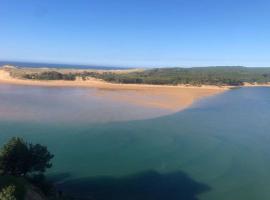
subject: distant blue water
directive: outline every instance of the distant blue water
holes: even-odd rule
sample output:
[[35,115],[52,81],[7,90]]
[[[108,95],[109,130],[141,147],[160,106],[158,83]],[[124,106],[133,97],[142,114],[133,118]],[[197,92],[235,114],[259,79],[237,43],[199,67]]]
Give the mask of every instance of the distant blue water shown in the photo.
[[[12,136],[21,136],[30,141],[37,142],[44,144],[55,154],[54,167],[50,172],[68,179],[67,183],[61,182],[60,187],[76,194],[99,196],[101,190],[107,195],[97,199],[106,199],[163,200],[167,194],[167,200],[176,200],[180,199],[195,200],[194,194],[200,194],[198,198],[204,200],[270,200],[270,194],[270,95],[270,88],[260,88],[244,88],[232,90],[216,96],[204,99],[196,103],[190,108],[172,115],[154,119],[122,122],[89,123],[85,121],[73,123],[69,121],[60,120],[56,123],[47,122],[35,122],[19,120],[0,120],[0,142],[2,143]],[[37,115],[41,115],[39,108],[49,106],[43,97],[41,101],[30,101],[32,96],[45,94],[41,90],[37,89],[27,94],[28,106],[35,110]],[[17,108],[16,101],[20,102],[19,91],[6,93],[6,97],[1,97],[0,102],[5,100],[10,102],[9,98],[14,98],[14,112]],[[59,103],[63,96],[62,102],[69,101],[65,96],[52,92],[57,100],[58,104],[53,106],[60,107],[65,107],[67,116],[69,109],[66,103]],[[190,192],[188,197],[181,196],[179,188]],[[94,116],[102,110],[102,105],[99,110],[94,110],[90,113]],[[69,93],[78,92],[78,90],[70,88]],[[121,197],[119,191],[125,191]],[[128,198],[134,195],[138,198]],[[72,108],[70,114],[75,113]],[[153,169],[157,172],[148,172]],[[89,107],[96,104],[90,103]],[[188,187],[183,189],[183,185]],[[199,191],[204,191],[201,195]]]
[[43,63],[29,62],[25,62],[7,61],[0,61],[0,66],[7,65],[12,65],[20,67],[25,67],[42,68],[44,67],[49,68],[67,68],[84,69],[101,69],[105,70],[120,69],[132,69],[128,67],[106,66],[100,66],[90,65],[64,64]]

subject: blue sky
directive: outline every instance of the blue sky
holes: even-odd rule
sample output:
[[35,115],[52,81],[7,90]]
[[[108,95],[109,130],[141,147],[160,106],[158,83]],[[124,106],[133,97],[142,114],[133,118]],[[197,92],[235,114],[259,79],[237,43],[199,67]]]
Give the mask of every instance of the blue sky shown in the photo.
[[27,61],[61,63],[93,64],[104,65],[139,66],[197,66],[220,65],[270,66],[270,0],[264,0],[126,0],[24,0],[0,0],[0,60]]

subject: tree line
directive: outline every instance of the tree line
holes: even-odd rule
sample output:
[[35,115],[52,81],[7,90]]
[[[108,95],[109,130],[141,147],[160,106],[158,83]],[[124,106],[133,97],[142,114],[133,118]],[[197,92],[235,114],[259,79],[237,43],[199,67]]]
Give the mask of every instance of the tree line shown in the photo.
[[88,73],[87,75],[91,76],[110,82],[118,83],[139,84],[148,84],[171,85],[185,84],[188,85],[194,85],[198,86],[203,85],[228,86],[240,86],[247,82],[248,83],[266,83],[270,82],[270,68],[257,68],[235,67],[198,67],[196,68],[164,68],[152,69],[136,72],[125,73],[119,74],[107,72],[101,74],[99,73]]
[[47,72],[35,73],[27,74],[23,75],[23,78],[27,79],[40,80],[74,80],[76,79],[76,75],[71,73],[66,74],[55,71],[45,71]]
[[87,80],[88,77],[98,78],[108,82],[118,83],[135,84],[142,84],[175,85],[181,84],[201,86],[202,85],[230,86],[240,86],[246,83],[266,83],[270,82],[270,68],[250,68],[238,66],[234,67],[208,67],[186,68],[162,68],[150,69],[141,71],[133,72],[122,73],[106,72],[101,73],[99,72],[90,72],[86,71],[79,73],[73,73],[65,74],[58,72],[53,71],[40,73],[28,74],[24,75],[24,78],[30,79],[47,80],[75,80],[77,76],[82,78],[82,80]]

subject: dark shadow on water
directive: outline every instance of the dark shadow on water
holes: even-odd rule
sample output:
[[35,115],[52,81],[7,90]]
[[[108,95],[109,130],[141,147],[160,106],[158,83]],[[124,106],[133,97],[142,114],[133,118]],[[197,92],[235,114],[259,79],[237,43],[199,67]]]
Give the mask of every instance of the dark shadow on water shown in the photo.
[[119,178],[109,177],[96,177],[76,179],[72,180],[60,181],[60,177],[67,178],[67,174],[63,174],[54,179],[54,180],[58,189],[71,196],[75,199],[86,200],[198,200],[197,196],[202,193],[210,190],[209,186],[198,182],[189,177],[188,175],[180,171],[170,173],[162,174],[155,171],[147,171],[145,172]]

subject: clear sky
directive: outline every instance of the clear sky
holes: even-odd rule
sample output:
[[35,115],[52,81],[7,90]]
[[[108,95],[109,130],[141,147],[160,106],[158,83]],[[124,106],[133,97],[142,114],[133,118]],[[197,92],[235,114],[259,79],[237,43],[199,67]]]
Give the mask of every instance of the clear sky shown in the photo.
[[270,0],[265,0],[0,0],[0,60],[26,61],[64,63],[113,65],[132,66],[196,66],[219,65],[270,66]]

